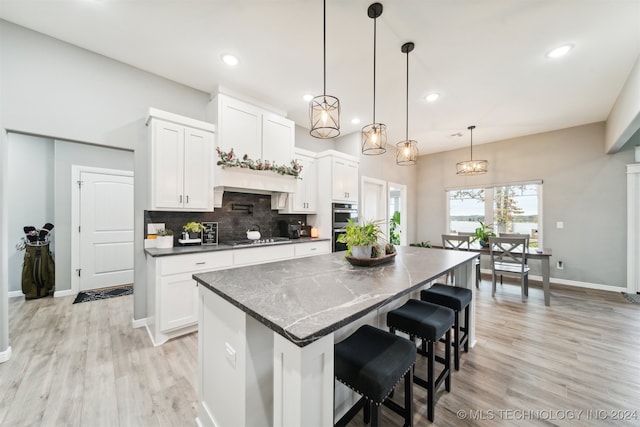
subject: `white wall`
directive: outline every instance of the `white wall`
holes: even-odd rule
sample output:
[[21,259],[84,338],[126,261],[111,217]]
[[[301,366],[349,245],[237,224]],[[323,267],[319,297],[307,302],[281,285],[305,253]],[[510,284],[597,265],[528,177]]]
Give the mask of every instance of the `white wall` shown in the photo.
[[[0,19],[0,162],[4,165],[8,161],[6,130],[39,135],[61,140],[78,141],[135,151],[135,270],[134,319],[146,318],[146,283],[142,234],[143,218],[148,183],[146,161],[147,130],[144,124],[149,106],[201,120],[205,119],[205,108],[210,95],[121,63],[4,21]],[[4,232],[0,239],[0,281],[0,306],[2,313],[0,332],[0,352],[8,347],[7,304],[8,275],[6,267],[8,240]],[[6,193],[5,171],[3,167],[3,178],[0,208],[2,229],[6,229],[8,199]]]
[[[543,179],[543,229],[545,246],[553,250],[551,277],[563,280],[590,284],[626,287],[626,178],[625,165],[633,162],[633,150],[627,149],[612,155],[605,154],[605,123],[587,125],[481,145],[474,147],[474,157],[489,160],[489,174],[469,177],[455,176],[455,163],[468,158],[468,148],[421,157],[418,171],[418,240],[440,241],[440,237],[446,228],[446,188],[466,186],[473,187],[492,184]],[[555,265],[559,259],[565,262],[565,270],[556,270]],[[564,229],[555,229],[556,221],[564,221]]]
[[640,55],[639,55],[610,113],[606,123],[606,140],[605,149],[607,153],[614,153],[620,150],[631,137],[640,127]]
[[[9,292],[21,292],[21,278],[23,261],[25,252],[17,250],[15,246],[24,236],[23,227],[31,225],[39,229],[47,222],[55,224],[54,213],[54,140],[25,135],[15,134],[8,134],[8,141],[8,202],[8,224],[7,231],[9,243],[8,252],[8,268]],[[55,252],[55,232],[50,249]]]
[[71,232],[72,169],[73,165],[132,171],[134,170],[134,153],[129,150],[117,149],[65,141],[55,140],[55,203],[56,269],[56,292],[71,289]]

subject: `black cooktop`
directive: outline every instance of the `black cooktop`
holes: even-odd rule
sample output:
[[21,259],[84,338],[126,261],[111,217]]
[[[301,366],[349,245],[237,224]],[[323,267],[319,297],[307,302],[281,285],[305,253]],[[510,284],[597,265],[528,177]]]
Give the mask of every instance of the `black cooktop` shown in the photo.
[[291,239],[284,237],[276,237],[274,238],[268,238],[256,240],[242,240],[226,241],[222,244],[233,246],[253,246],[273,244],[291,243]]

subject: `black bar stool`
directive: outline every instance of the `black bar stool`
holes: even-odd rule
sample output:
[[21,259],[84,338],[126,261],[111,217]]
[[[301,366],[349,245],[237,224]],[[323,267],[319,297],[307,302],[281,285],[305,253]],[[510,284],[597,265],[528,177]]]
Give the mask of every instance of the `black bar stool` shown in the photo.
[[[450,364],[451,342],[451,328],[453,327],[455,314],[453,310],[442,306],[414,299],[410,299],[402,306],[387,313],[387,324],[394,335],[396,330],[406,333],[413,342],[416,337],[422,339],[422,345],[418,352],[422,355],[427,357],[427,380],[414,375],[414,382],[428,390],[428,409],[427,414],[430,421],[434,421],[434,408],[435,394],[444,380],[446,391],[451,391],[451,371]],[[445,339],[445,351],[443,359],[435,355],[435,344],[443,335]],[[445,365],[436,379],[434,370],[436,361]]]
[[[404,418],[404,426],[412,426],[413,411],[412,378],[416,355],[415,344],[405,339],[368,325],[364,325],[347,338],[334,346],[334,365],[335,375],[338,380],[363,396],[335,425],[344,427],[364,406],[364,423],[368,424],[371,418],[371,427],[377,427],[380,415],[380,405],[383,404]],[[387,398],[403,377],[405,389],[405,404],[404,408]]]
[[[454,351],[454,361],[455,371],[459,370],[460,360],[460,347],[463,346],[465,352],[468,352],[469,346],[469,308],[472,297],[472,291],[465,288],[445,285],[436,283],[428,289],[422,290],[420,294],[421,300],[446,307],[455,311],[454,337],[453,341]],[[460,327],[460,314],[464,308],[464,326]]]

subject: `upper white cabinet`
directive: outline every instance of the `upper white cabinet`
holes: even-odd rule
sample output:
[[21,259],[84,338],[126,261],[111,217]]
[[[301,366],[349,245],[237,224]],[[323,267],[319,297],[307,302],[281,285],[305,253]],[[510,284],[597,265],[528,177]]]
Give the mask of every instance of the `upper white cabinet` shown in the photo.
[[[292,193],[287,196],[286,203],[284,208],[279,209],[279,213],[303,213],[305,214],[316,213],[317,209],[318,175],[318,164],[315,153],[300,149],[294,149],[294,157],[302,167],[300,178],[302,178],[297,180],[295,193]],[[274,199],[277,200],[272,195],[272,209],[273,207]]]
[[207,108],[207,119],[218,126],[218,137],[217,146],[223,151],[227,152],[233,147],[235,155],[242,156],[246,154],[253,160],[261,159],[265,161],[274,162],[280,165],[288,165],[292,159],[295,140],[295,126],[294,122],[282,116],[270,112],[264,109],[219,93],[209,104]]
[[332,199],[336,201],[345,201],[357,203],[358,201],[358,163],[340,158],[332,158]]
[[214,153],[213,146],[214,125],[150,108],[147,123],[149,127],[149,158],[150,186],[148,206],[150,210],[213,211],[213,196],[212,165]]

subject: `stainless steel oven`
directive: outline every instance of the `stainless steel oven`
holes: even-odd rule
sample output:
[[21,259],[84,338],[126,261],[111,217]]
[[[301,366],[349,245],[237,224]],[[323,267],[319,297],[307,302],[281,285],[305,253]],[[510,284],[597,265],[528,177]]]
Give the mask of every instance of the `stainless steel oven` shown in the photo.
[[337,239],[339,235],[344,233],[349,220],[357,222],[358,220],[358,211],[357,204],[341,203],[334,203],[332,206],[332,226],[333,230],[332,237],[332,248],[333,252],[348,250],[346,244],[338,243]]

